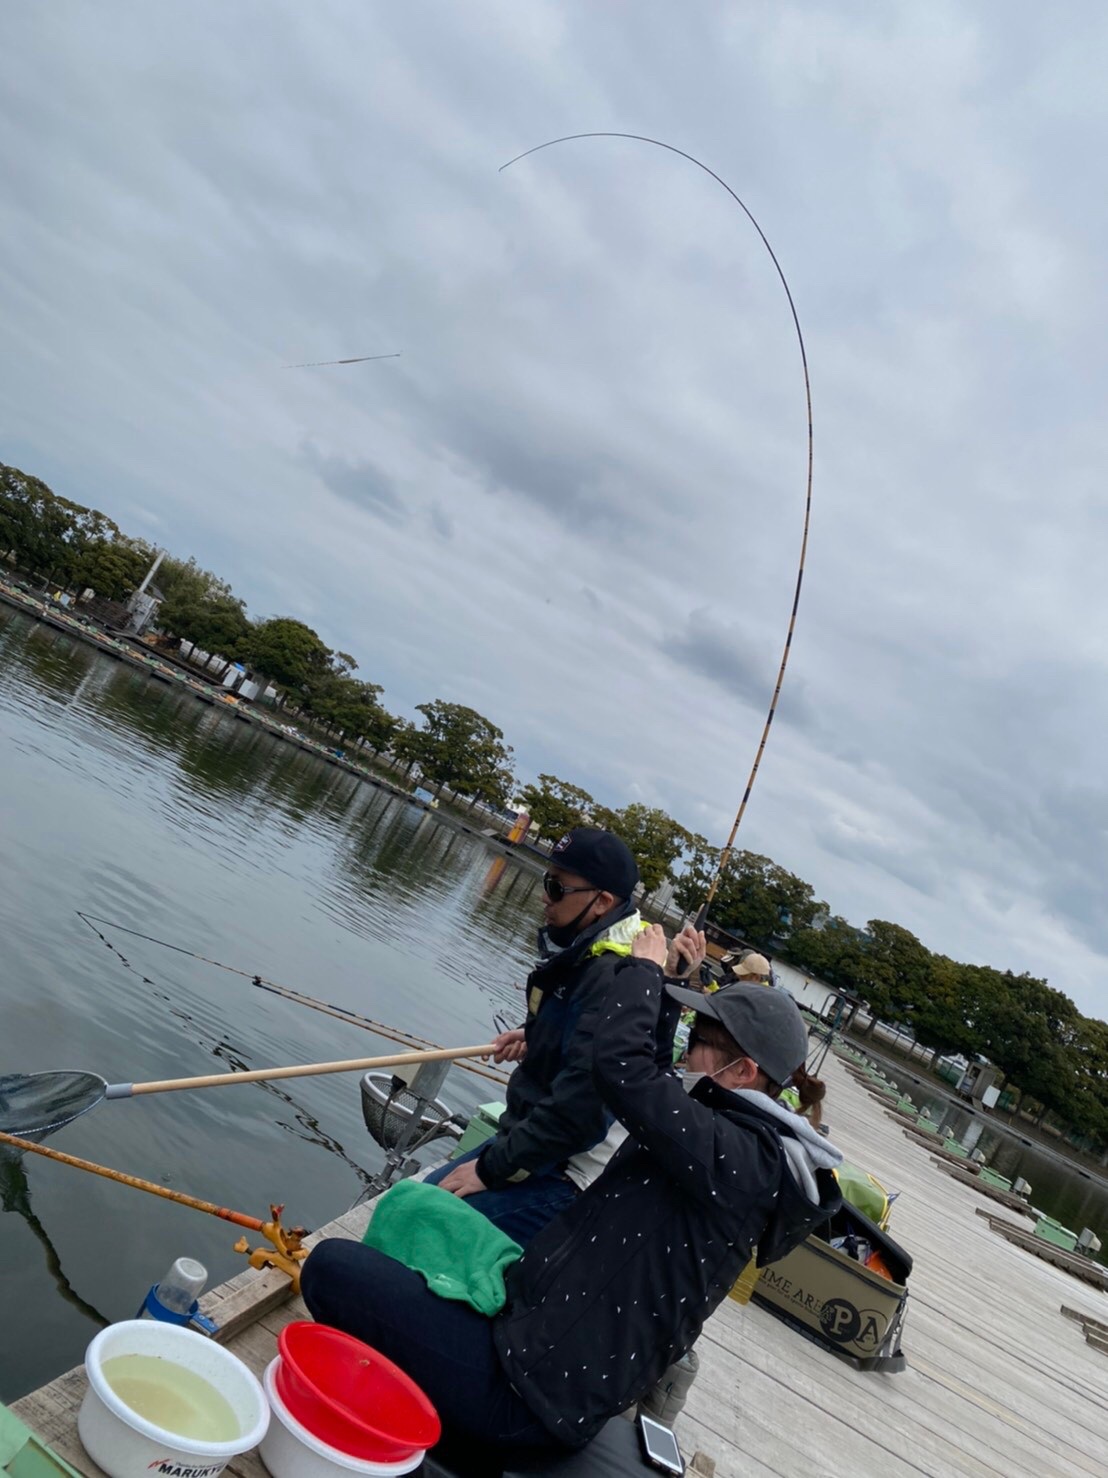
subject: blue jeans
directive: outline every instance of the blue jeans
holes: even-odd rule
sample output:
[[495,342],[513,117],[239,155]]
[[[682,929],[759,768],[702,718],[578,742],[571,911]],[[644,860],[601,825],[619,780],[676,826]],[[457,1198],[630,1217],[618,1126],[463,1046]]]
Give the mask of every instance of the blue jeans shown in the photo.
[[[423,1277],[375,1249],[352,1241],[334,1238],[317,1244],[303,1265],[301,1291],[312,1318],[357,1337],[393,1361],[422,1388],[439,1413],[446,1435],[501,1447],[550,1447],[562,1451],[510,1384],[493,1344],[492,1321],[463,1303],[441,1298],[429,1290]],[[490,1473],[492,1464],[472,1466],[465,1471]]]
[[[524,1180],[500,1190],[486,1190],[467,1197],[466,1204],[481,1213],[508,1236],[523,1247],[555,1217],[575,1201],[579,1191],[559,1170],[533,1172]],[[426,1177],[426,1184],[437,1184],[459,1164],[476,1160],[485,1148],[486,1143],[436,1169]]]

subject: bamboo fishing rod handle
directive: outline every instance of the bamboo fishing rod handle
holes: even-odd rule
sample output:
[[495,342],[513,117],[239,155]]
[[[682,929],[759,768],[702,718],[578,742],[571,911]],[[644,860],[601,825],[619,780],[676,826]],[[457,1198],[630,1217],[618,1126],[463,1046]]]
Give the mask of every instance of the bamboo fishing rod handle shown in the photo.
[[496,1050],[494,1043],[478,1046],[424,1050],[366,1058],[217,1074],[116,1086],[118,1091],[114,1093],[109,1089],[107,1097],[116,1097],[267,1081],[298,1077],[399,1066],[491,1055]]
[[204,1212],[254,1231],[263,1231],[265,1224],[262,1220],[168,1188],[102,1165],[88,1161],[10,1134],[0,1132],[0,1142],[100,1176]]

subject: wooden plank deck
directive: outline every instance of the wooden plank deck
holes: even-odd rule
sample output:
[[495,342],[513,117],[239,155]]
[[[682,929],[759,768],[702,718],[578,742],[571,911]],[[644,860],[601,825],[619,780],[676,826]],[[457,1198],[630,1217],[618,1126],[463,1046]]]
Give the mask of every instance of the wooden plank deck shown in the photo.
[[[915,1259],[903,1342],[909,1368],[896,1376],[859,1372],[785,1326],[764,1309],[724,1301],[697,1343],[702,1367],[676,1431],[687,1454],[699,1449],[715,1459],[717,1478],[951,1478],[1102,1478],[1108,1471],[1108,1392],[1101,1329],[1108,1325],[1108,1296],[998,1237],[980,1215],[977,1191],[949,1177],[930,1160],[935,1142],[910,1144],[861,1083],[831,1057],[825,1065],[832,1136],[851,1159],[900,1192],[892,1232]],[[269,1310],[231,1336],[228,1344],[257,1373],[271,1360],[282,1323],[304,1314],[300,1300],[273,1303],[283,1279],[250,1271],[210,1294],[206,1309],[217,1319],[246,1318],[249,1305],[269,1299]],[[103,1478],[80,1449],[74,1422],[85,1381],[79,1368],[15,1404],[16,1413],[89,1478]],[[362,1206],[315,1234],[360,1237],[370,1210]],[[227,1470],[238,1478],[264,1478],[258,1458],[246,1456]]]

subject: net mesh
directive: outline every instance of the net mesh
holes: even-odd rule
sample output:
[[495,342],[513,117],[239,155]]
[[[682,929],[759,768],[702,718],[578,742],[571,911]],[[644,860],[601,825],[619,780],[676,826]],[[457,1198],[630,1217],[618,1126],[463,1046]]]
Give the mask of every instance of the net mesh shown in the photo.
[[417,1114],[420,1134],[431,1135],[450,1118],[449,1108],[437,1100],[433,1102],[417,1096],[389,1074],[370,1073],[363,1078],[361,1088],[363,1117],[372,1138],[386,1150],[395,1148],[408,1137]]
[[30,1074],[0,1074],[0,1131],[22,1137],[37,1139],[69,1123],[98,1104],[105,1095],[106,1083],[99,1075],[78,1071],[53,1071]]

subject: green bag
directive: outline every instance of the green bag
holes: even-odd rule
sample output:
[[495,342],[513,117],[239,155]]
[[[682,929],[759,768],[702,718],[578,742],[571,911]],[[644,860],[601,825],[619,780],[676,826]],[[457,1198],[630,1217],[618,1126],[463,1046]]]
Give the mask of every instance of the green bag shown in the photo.
[[884,1186],[872,1175],[858,1167],[844,1161],[835,1172],[843,1199],[861,1211],[883,1231],[887,1230],[891,1209],[890,1198]]

